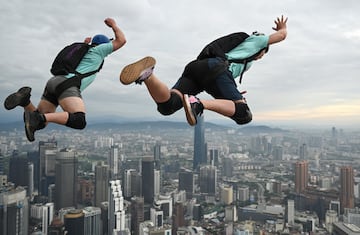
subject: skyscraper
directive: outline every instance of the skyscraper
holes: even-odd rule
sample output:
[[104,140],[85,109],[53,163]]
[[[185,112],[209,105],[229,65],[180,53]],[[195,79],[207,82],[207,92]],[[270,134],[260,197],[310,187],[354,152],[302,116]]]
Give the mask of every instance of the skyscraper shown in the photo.
[[128,201],[131,197],[136,196],[142,196],[142,190],[141,175],[134,169],[127,169],[126,171],[125,169],[124,180],[124,196]]
[[302,160],[307,160],[307,156],[308,150],[307,151],[307,146],[305,143],[301,145],[299,149],[299,158]]
[[340,170],[340,209],[342,214],[344,212],[344,208],[354,208],[354,198],[355,200],[354,193],[354,172],[352,167],[350,166],[342,166]]
[[108,201],[108,193],[109,171],[109,167],[108,165],[104,165],[103,162],[98,162],[98,163],[95,167],[95,206],[100,207],[101,203],[105,201]]
[[219,149],[217,148],[213,147],[209,149],[209,164],[212,165],[217,166],[219,163]]
[[108,224],[109,228],[108,230],[110,234],[117,232],[125,231],[127,229],[125,225],[125,219],[124,200],[121,188],[120,180],[112,180],[114,181],[110,181],[109,194],[109,198],[108,217],[109,219]]
[[191,199],[193,197],[194,189],[194,178],[193,171],[192,171],[188,169],[182,168],[179,173],[179,182],[178,189],[181,190],[185,190],[187,199]]
[[230,157],[225,157],[222,162],[223,164],[223,169],[222,173],[224,177],[225,176],[231,178],[233,175],[233,159]]
[[154,197],[156,197],[160,195],[161,189],[162,187],[161,174],[160,170],[154,170]]
[[174,206],[174,209],[172,217],[173,222],[172,229],[172,233],[175,234],[176,234],[177,229],[180,227],[185,226],[185,218],[184,220],[185,214],[184,206],[182,203],[178,202],[176,202]]
[[206,166],[202,166],[200,169],[200,176],[199,180],[200,188],[200,192],[205,194],[214,195],[215,195],[216,191],[216,185],[217,177],[216,168],[215,166],[207,165]]
[[39,162],[40,160],[39,184],[40,194],[43,195],[47,196],[48,194],[48,188],[50,184],[54,184],[55,182],[55,164],[56,154],[58,150],[57,146],[57,142],[54,140],[50,140],[48,141],[39,141]]
[[119,146],[117,145],[112,145],[110,151],[110,153],[108,163],[110,171],[110,179],[115,180],[113,179],[118,179],[120,172],[119,165],[120,161],[119,156]]
[[204,118],[203,114],[202,116],[198,117],[197,122],[194,129],[194,151],[193,166],[193,170],[198,171],[200,165],[208,163],[207,162],[207,151],[205,141],[204,119]]
[[144,199],[141,197],[134,197],[132,198],[131,199],[131,234],[139,234],[139,227],[140,223],[144,221]]
[[287,203],[287,221],[290,225],[294,224],[295,208],[295,204],[294,200],[288,200]]
[[65,228],[67,231],[69,235],[73,234],[80,235],[85,235],[84,230],[84,214],[82,210],[80,209],[73,209],[69,211],[64,215],[64,222]]
[[7,188],[2,188],[0,195],[0,235],[17,235],[28,234],[29,209],[28,200],[26,196],[26,190],[20,186],[16,188],[11,187]]
[[0,148],[0,175],[3,175],[4,173],[4,157]]
[[302,193],[306,189],[308,181],[308,162],[306,161],[300,161],[295,163],[295,192],[298,194]]
[[155,167],[158,171],[159,170],[161,165],[161,145],[160,143],[156,143],[156,145],[154,147],[154,153]]
[[153,203],[154,195],[154,161],[153,157],[144,157],[142,160],[142,168],[141,166],[142,172],[142,191],[144,199],[144,203],[148,203],[151,204]]
[[58,152],[56,159],[55,170],[56,179],[55,180],[55,206],[57,210],[61,208],[75,206],[77,205],[77,177],[78,161],[75,155],[75,152],[69,149],[63,149]]
[[9,169],[9,181],[15,184],[15,186],[22,186],[27,187],[29,183],[28,172],[28,161],[26,157],[17,156],[13,156],[10,158]]
[[98,207],[86,207],[83,209],[84,217],[84,235],[102,235],[101,230],[101,209]]

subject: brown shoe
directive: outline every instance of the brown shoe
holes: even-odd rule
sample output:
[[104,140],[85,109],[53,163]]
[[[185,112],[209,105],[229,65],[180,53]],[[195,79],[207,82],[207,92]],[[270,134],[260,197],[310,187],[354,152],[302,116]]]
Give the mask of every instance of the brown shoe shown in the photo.
[[24,107],[28,105],[30,103],[31,89],[30,87],[22,87],[16,92],[11,94],[5,99],[4,103],[4,107],[8,110],[14,109],[16,106],[20,106]]
[[156,61],[153,57],[148,56],[134,63],[125,66],[121,72],[120,76],[120,80],[125,86],[134,82],[138,84],[141,84],[142,82],[150,77],[153,71]]

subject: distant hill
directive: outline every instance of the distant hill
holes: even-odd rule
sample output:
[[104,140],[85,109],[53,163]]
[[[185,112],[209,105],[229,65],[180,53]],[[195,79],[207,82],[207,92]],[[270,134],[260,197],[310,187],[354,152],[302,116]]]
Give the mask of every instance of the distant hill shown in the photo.
[[[159,121],[145,121],[147,122],[137,121],[132,122],[127,122],[120,123],[112,122],[88,124],[86,128],[89,130],[106,130],[110,129],[125,130],[131,130],[135,131],[148,130],[155,129],[153,130],[172,129],[189,129],[193,128],[185,122]],[[251,124],[243,126],[234,125],[230,126],[221,125],[208,122],[205,122],[204,126],[211,129],[215,131],[226,130],[236,130],[246,134],[255,133],[271,133],[286,132],[288,131],[278,128],[272,128],[268,126],[260,125],[251,125]],[[20,130],[24,129],[24,122],[10,122],[8,123],[0,123],[0,131],[10,131],[15,129]],[[54,124],[50,124],[47,128],[47,130],[63,130],[70,128]]]

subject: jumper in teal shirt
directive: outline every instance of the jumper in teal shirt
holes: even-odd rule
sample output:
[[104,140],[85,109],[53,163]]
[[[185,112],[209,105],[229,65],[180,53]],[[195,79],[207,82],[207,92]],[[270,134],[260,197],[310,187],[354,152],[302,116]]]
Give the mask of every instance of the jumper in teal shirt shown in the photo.
[[[76,71],[82,74],[93,71],[97,70],[100,66],[105,57],[112,53],[113,51],[113,46],[112,42],[108,42],[110,43],[106,43],[98,45],[89,49],[89,50],[80,63],[76,69]],[[82,91],[86,88],[95,80],[97,74],[93,74],[93,75],[83,78],[81,83],[80,90],[81,91]],[[73,76],[75,74],[70,74],[66,76],[68,78]]]
[[[268,46],[268,44],[269,36],[263,35],[251,35],[243,42],[229,52],[225,54],[228,60],[235,59],[244,59],[249,57],[255,54],[261,50]],[[251,66],[253,62],[248,62],[246,68],[244,68],[244,64],[240,63],[231,63],[229,66],[229,70],[230,70],[232,74],[234,79],[240,75],[243,70],[247,71]]]

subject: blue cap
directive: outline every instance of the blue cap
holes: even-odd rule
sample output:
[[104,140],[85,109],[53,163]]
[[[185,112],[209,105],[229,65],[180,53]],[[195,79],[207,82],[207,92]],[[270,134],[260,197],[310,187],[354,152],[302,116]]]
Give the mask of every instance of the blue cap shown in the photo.
[[110,40],[107,36],[100,34],[96,35],[92,38],[92,40],[91,44],[95,44],[97,45],[110,42]]

